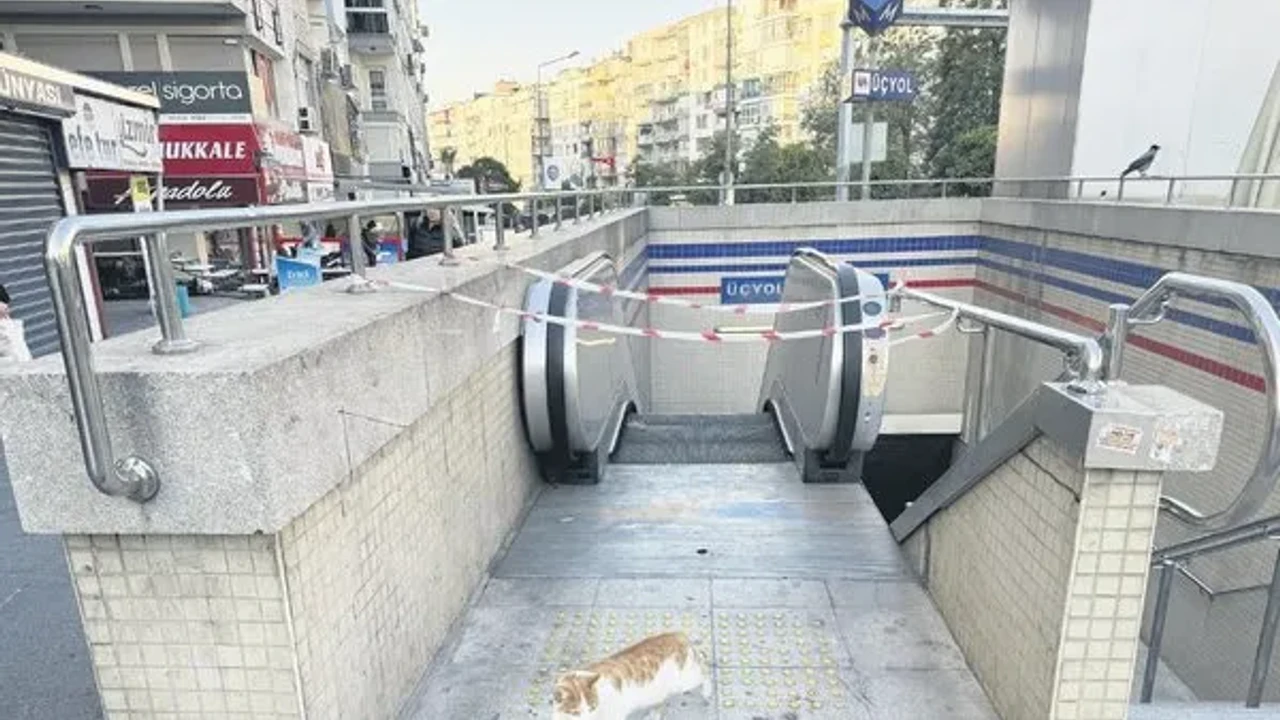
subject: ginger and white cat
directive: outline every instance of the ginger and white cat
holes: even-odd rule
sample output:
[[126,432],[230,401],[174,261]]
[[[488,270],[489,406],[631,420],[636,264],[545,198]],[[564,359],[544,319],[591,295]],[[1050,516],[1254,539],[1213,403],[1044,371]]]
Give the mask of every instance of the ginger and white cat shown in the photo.
[[700,688],[704,698],[710,698],[710,683],[703,660],[683,633],[675,632],[653,636],[583,669],[564,673],[558,678],[553,695],[553,720],[626,720],[632,713],[642,710],[657,712],[670,698]]

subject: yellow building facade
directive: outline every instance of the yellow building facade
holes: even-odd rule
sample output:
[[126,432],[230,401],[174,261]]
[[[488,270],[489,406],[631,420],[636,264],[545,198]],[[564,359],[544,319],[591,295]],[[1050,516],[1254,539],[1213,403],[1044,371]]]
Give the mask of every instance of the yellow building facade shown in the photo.
[[[543,90],[551,131],[549,155],[578,158],[582,169],[604,184],[620,184],[637,160],[687,163],[698,157],[724,122],[727,11],[708,11],[635,35],[620,51],[585,66],[566,70],[544,83]],[[732,18],[734,83],[739,128],[748,141],[767,124],[777,125],[783,143],[804,140],[800,123],[807,95],[828,65],[839,60],[842,19],[848,0],[737,0]],[[524,187],[534,187],[533,141],[536,86],[505,81],[470,100],[445,106],[429,114],[430,143],[437,160],[444,147],[457,150],[456,168],[478,157],[491,156],[503,162]]]

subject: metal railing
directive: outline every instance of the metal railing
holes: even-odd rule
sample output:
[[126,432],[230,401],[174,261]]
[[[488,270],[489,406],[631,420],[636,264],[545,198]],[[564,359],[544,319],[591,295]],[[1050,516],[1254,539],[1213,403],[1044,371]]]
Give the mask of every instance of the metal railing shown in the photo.
[[[1165,626],[1176,572],[1186,572],[1184,563],[1198,556],[1213,554],[1266,540],[1280,540],[1280,516],[1274,516],[1229,529],[1216,532],[1154,551],[1152,557],[1152,566],[1160,571],[1158,586],[1153,608],[1147,658],[1138,700],[1143,703],[1151,703],[1158,673]],[[1248,709],[1260,707],[1271,665],[1277,631],[1280,627],[1280,552],[1278,550],[1273,568],[1261,627],[1251,670],[1245,705]]]
[[958,333],[977,335],[981,345],[977,387],[965,389],[964,425],[963,438],[967,446],[972,447],[986,434],[984,414],[984,397],[995,382],[994,340],[992,332],[1002,331],[1063,351],[1066,363],[1065,378],[1079,382],[1081,387],[1087,391],[1095,389],[1104,371],[1104,354],[1100,343],[1093,338],[1072,333],[974,305],[953,300],[908,287],[900,289],[901,296],[953,311],[958,314],[957,327]]
[[1178,499],[1167,496],[1161,497],[1161,510],[1190,526],[1218,529],[1234,526],[1256,516],[1275,489],[1280,475],[1280,390],[1277,385],[1280,362],[1280,318],[1266,298],[1255,288],[1242,283],[1175,272],[1166,274],[1130,306],[1119,304],[1111,305],[1107,330],[1101,339],[1107,356],[1105,377],[1112,380],[1121,378],[1128,333],[1131,327],[1157,324],[1165,318],[1170,305],[1179,297],[1227,305],[1241,313],[1247,320],[1262,354],[1266,391],[1266,422],[1263,447],[1252,473],[1239,494],[1227,507],[1217,512],[1207,514]]
[[[1159,187],[1161,192],[1140,198],[1138,202],[1155,201],[1163,205],[1178,205],[1178,189],[1194,183],[1220,183],[1225,191],[1220,200],[1217,193],[1204,193],[1202,202],[1185,203],[1196,206],[1253,207],[1255,202],[1236,203],[1234,199],[1243,183],[1260,182],[1280,182],[1280,174],[1219,174],[1213,175],[1140,176],[1136,177],[1099,176],[970,177],[831,181],[754,184],[734,183],[737,204],[765,202],[798,202],[835,200],[839,189],[866,189],[863,195],[875,199],[941,198],[961,196],[991,196],[1114,202],[1134,201],[1132,188],[1151,186]],[[684,195],[689,204],[720,204],[723,186],[708,184],[687,184],[674,186],[651,187],[637,186],[630,190],[660,197],[663,204],[671,201],[673,195]]]
[[[361,219],[437,208],[449,219],[460,204],[483,204],[552,201],[587,199],[593,215],[619,205],[620,189],[604,189],[573,192],[471,196],[418,197],[216,210],[189,210],[149,213],[75,216],[63,219],[53,226],[47,240],[45,260],[79,440],[90,482],[105,495],[126,497],[140,503],[150,501],[160,489],[160,478],[152,464],[136,455],[114,460],[100,383],[93,369],[91,338],[79,277],[76,247],[95,242],[143,237],[151,258],[148,280],[155,295],[155,311],[162,338],[153,350],[162,355],[194,352],[199,345],[187,337],[178,304],[175,279],[167,244],[167,232],[227,230],[267,226],[282,223],[343,218],[350,224],[347,243],[353,273],[362,274],[365,268],[360,236]],[[451,238],[446,237],[441,264],[456,264]],[[506,250],[503,230],[498,225],[496,250]],[[410,191],[410,186],[395,186],[399,190]],[[539,223],[534,213],[534,234]]]

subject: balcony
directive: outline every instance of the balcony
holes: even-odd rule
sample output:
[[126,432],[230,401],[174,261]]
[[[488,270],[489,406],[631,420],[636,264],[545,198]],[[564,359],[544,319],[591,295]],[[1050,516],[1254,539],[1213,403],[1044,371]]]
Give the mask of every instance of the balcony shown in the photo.
[[397,50],[397,41],[390,15],[384,10],[376,9],[348,8],[346,16],[347,20],[346,27],[350,52],[372,55],[396,54]]

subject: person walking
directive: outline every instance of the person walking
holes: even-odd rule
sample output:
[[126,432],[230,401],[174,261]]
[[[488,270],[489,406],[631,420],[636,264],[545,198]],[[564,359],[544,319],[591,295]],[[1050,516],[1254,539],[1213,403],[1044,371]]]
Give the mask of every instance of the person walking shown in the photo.
[[440,211],[435,209],[428,209],[425,214],[419,217],[411,228],[406,256],[407,260],[412,260],[443,252],[445,239],[445,234]]
[[22,321],[12,317],[10,309],[11,299],[9,294],[4,286],[0,283],[0,360],[13,360],[21,362],[30,361],[32,357],[25,341],[23,325]]
[[375,220],[370,220],[361,231],[361,242],[366,258],[366,267],[376,267],[381,231],[379,224]]

